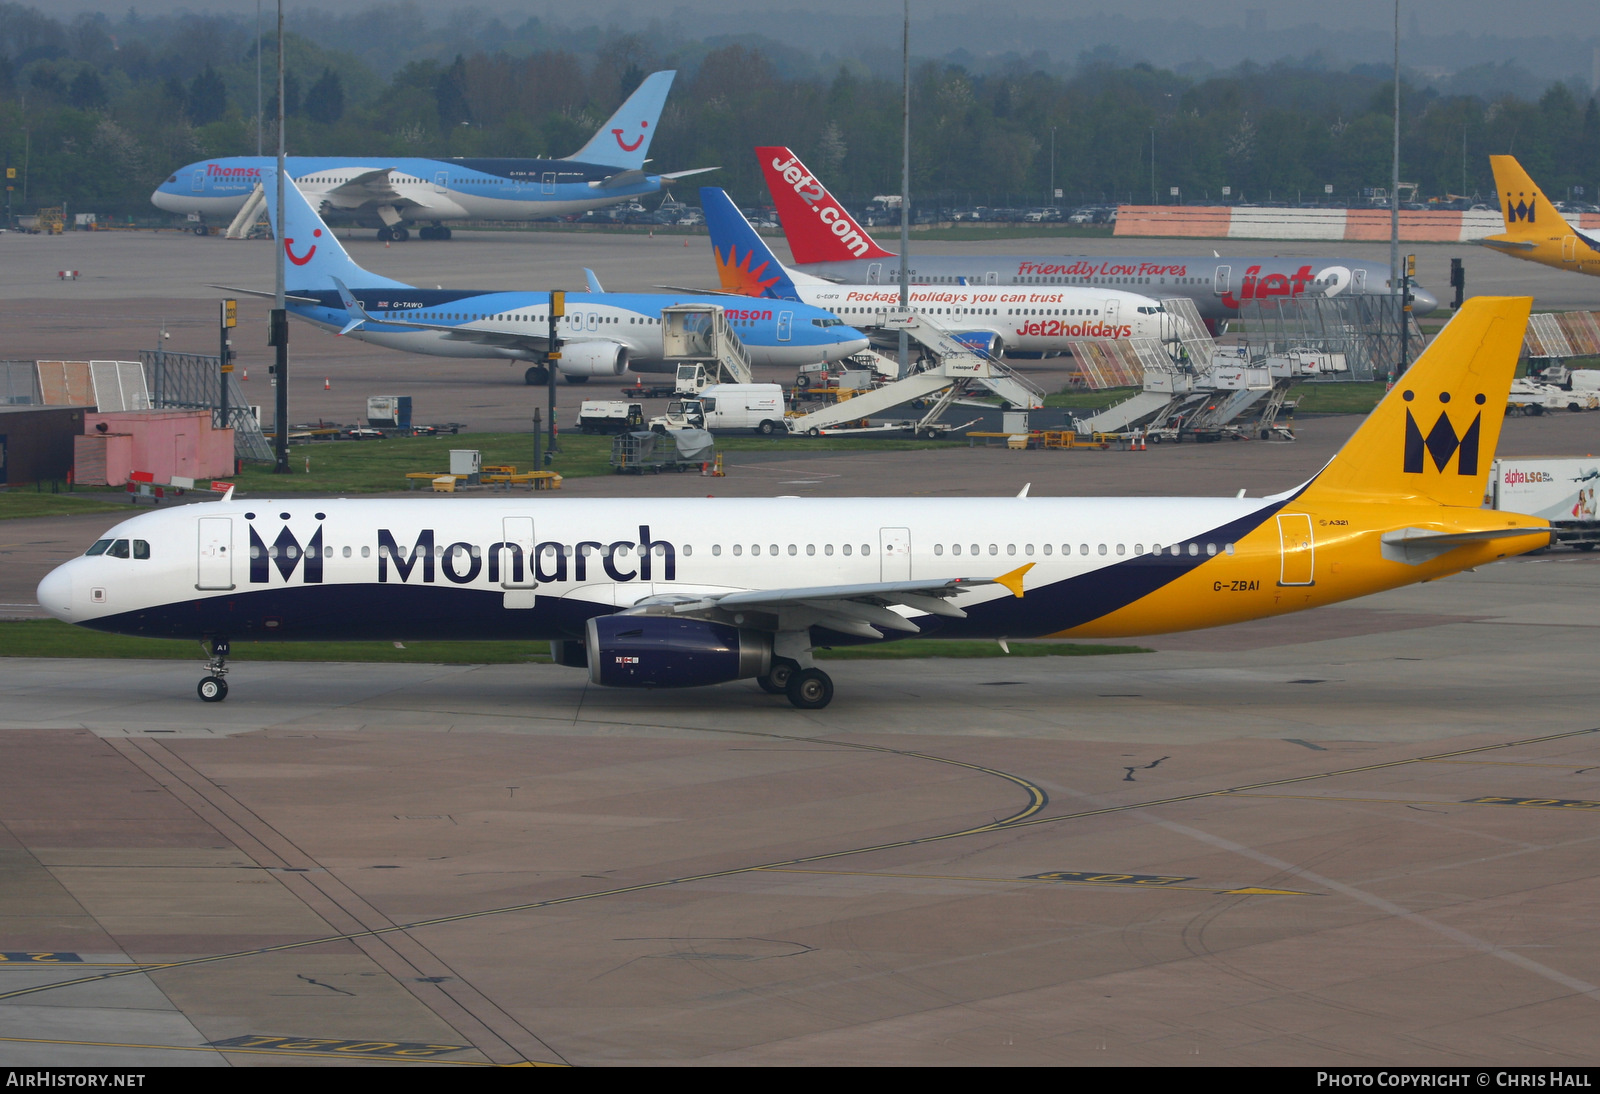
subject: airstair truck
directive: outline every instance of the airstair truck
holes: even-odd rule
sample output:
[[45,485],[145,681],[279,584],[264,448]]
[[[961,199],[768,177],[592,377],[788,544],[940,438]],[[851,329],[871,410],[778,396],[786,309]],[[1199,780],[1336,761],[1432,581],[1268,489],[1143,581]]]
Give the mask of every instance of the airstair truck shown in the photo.
[[1494,462],[1489,501],[1494,509],[1541,517],[1550,521],[1555,531],[1554,543],[1592,551],[1600,540],[1600,508],[1597,504],[1597,490],[1600,486],[1600,458],[1501,458]]

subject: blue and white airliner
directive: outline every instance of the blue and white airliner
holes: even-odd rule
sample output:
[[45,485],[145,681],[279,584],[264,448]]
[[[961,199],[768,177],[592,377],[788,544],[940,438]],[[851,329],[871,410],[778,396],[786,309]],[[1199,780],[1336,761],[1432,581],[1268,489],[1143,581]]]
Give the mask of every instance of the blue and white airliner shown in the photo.
[[[391,349],[432,356],[531,362],[523,375],[529,385],[547,382],[550,292],[423,289],[371,273],[355,263],[295,186],[285,189],[285,226],[280,232],[276,220],[277,173],[269,167],[262,177],[268,211],[286,257],[286,305],[292,314],[323,329]],[[559,373],[570,382],[583,382],[592,376],[621,377],[631,366],[642,371],[664,371],[662,310],[671,305],[706,304],[718,306],[749,353],[751,364],[795,368],[811,363],[836,361],[867,348],[867,336],[822,309],[794,302],[732,300],[726,295],[607,293],[588,270],[589,293],[566,293],[566,314],[560,325]],[[250,289],[232,290],[265,297],[273,293]]]
[[[287,157],[286,171],[325,217],[377,227],[380,241],[409,239],[408,225],[423,223],[418,234],[421,239],[450,239],[451,232],[444,222],[469,218],[531,220],[582,212],[658,193],[672,181],[716,168],[657,174],[646,172],[648,151],[675,72],[670,70],[651,74],[581,149],[566,158]],[[197,234],[206,233],[205,222],[229,221],[238,214],[275,158],[224,157],[193,162],[172,174],[151,196],[158,209],[200,217]]]

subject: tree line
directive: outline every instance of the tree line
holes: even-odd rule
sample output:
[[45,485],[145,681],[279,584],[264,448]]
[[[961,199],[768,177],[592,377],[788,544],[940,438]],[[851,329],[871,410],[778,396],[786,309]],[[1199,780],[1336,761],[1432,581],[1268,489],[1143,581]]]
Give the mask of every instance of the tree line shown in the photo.
[[[592,32],[569,46],[534,21],[505,32],[506,49],[413,58],[382,74],[362,57],[319,44],[323,38],[291,34],[286,49],[286,141],[291,154],[386,156],[562,156],[576,151],[650,70],[680,69],[650,154],[662,171],[721,165],[713,180],[746,205],[767,201],[753,146],[789,144],[844,198],[859,202],[900,189],[900,86],[853,61],[796,68],[782,48],[753,41],[673,43],[657,35]],[[1348,200],[1388,183],[1393,83],[1381,65],[1333,71],[1308,64],[1242,65],[1227,72],[1196,75],[1084,57],[1070,72],[1001,63],[982,71],[946,60],[918,60],[912,80],[912,192],[919,205],[1048,205],[1052,182],[1066,204],[1119,201],[1208,200],[1281,201]],[[153,217],[148,194],[179,166],[206,157],[256,154],[258,138],[256,73],[262,72],[262,113],[276,116],[276,42],[238,20],[189,14],[155,19],[80,16],[66,23],[22,5],[0,3],[0,155],[18,171],[17,209],[59,204],[119,216]],[[1428,195],[1492,195],[1488,154],[1515,153],[1552,197],[1595,198],[1600,177],[1600,103],[1585,89],[1554,82],[1536,99],[1443,92],[1421,79],[1402,79],[1402,176]],[[260,127],[261,146],[270,154],[277,140],[270,120]]]

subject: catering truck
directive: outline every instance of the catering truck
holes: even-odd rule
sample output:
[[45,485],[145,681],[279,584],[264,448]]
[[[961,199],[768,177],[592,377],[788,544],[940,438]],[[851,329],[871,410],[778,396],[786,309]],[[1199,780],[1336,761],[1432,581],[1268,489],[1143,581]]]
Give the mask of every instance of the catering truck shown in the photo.
[[1593,457],[1574,458],[1533,457],[1497,459],[1494,464],[1489,502],[1494,509],[1541,517],[1550,521],[1555,530],[1555,543],[1592,551],[1600,540],[1600,512],[1597,508],[1597,490],[1600,486],[1600,459]]

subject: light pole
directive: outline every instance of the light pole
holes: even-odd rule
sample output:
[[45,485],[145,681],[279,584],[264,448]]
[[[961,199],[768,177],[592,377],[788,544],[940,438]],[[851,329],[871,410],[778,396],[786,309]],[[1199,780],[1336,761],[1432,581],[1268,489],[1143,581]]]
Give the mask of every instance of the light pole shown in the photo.
[[[909,125],[910,90],[909,69],[909,0],[904,0],[903,51],[903,147],[899,284],[900,290],[900,307],[903,312],[909,308],[909,283],[908,262],[909,240]],[[907,330],[901,328],[898,340],[898,373],[900,377],[907,376],[909,368],[909,342]]]
[[1056,127],[1052,126],[1050,131],[1051,133],[1050,156],[1050,189],[1049,194],[1051,207],[1055,207],[1056,203],[1054,181],[1055,159],[1055,145]]
[[[1394,9],[1393,118],[1392,168],[1390,197],[1391,215],[1390,265],[1391,269],[1390,285],[1393,308],[1400,326],[1403,340],[1405,319],[1400,303],[1401,283],[1399,264],[1398,190],[1399,185],[1400,105],[1400,51],[1400,0],[1395,0]],[[1403,358],[1391,376],[1391,380],[1405,370]]]
[[1156,189],[1156,134],[1154,126],[1150,127],[1151,145],[1151,205],[1157,204]]
[[278,0],[277,99],[277,117],[276,200],[275,303],[271,318],[269,343],[275,348],[275,474],[289,474],[288,439],[288,330],[285,287],[285,188],[293,183],[287,176],[285,166],[284,90],[285,86],[284,49],[284,30],[282,0]]

